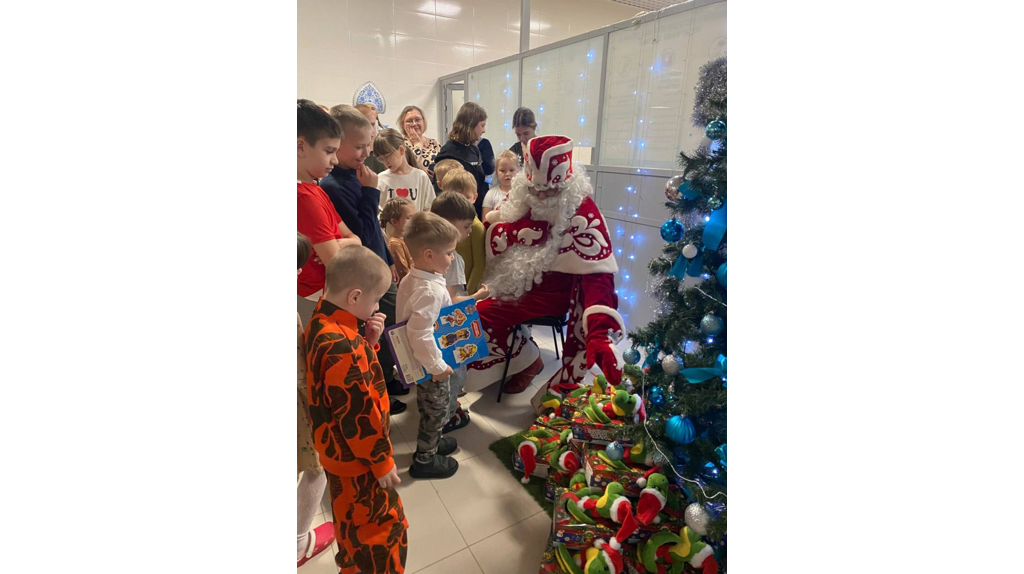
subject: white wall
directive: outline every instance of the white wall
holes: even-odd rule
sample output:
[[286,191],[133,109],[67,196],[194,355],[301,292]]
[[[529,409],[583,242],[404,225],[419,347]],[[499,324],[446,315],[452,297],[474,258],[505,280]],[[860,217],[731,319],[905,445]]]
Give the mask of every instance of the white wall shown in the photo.
[[[438,77],[518,53],[520,0],[298,0],[298,96],[330,106],[340,103],[351,103],[354,91],[366,81],[373,81],[385,97],[388,107],[381,120],[391,126],[403,107],[412,104],[423,108],[428,124],[427,135],[437,138],[437,96],[436,81]],[[531,0],[531,49],[632,17],[639,9],[606,0]]]

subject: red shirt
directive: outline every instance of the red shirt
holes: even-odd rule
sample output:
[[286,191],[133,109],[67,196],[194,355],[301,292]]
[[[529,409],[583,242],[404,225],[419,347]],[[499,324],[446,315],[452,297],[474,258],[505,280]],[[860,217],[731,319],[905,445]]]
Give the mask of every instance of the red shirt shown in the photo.
[[[298,231],[309,238],[312,245],[330,240],[343,238],[339,226],[341,219],[325,192],[315,183],[298,182],[297,211]],[[317,254],[313,253],[298,275],[298,295],[305,297],[311,295],[324,287],[325,281],[325,265],[315,260]]]

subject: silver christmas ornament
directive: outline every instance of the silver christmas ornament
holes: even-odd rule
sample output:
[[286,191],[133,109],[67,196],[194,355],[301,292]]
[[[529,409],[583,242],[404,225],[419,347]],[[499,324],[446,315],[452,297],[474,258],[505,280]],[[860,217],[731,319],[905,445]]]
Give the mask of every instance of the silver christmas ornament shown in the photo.
[[706,335],[713,337],[718,335],[724,330],[724,321],[720,318],[710,313],[703,317],[700,323],[700,331]]
[[662,359],[661,364],[663,371],[670,376],[674,376],[678,374],[681,368],[681,361],[674,355],[667,355]]
[[697,255],[698,251],[697,247],[690,243],[683,247],[682,251],[682,255],[687,259],[692,259]]
[[707,528],[710,522],[710,516],[699,503],[691,503],[685,510],[684,519],[687,526],[699,535],[704,536],[708,532]]

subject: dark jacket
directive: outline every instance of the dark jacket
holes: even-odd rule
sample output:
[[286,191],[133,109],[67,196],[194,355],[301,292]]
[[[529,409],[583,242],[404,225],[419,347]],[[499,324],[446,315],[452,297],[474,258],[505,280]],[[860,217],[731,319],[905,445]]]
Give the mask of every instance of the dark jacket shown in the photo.
[[378,217],[380,194],[378,189],[360,186],[355,170],[345,169],[339,164],[319,184],[328,196],[345,225],[360,238],[363,245],[378,254],[389,266],[393,264],[393,259],[384,236]]
[[[462,144],[450,139],[441,149],[434,159],[434,163],[431,168],[439,162],[446,159],[453,159],[459,162],[463,168],[474,176],[477,182],[478,196],[475,203],[475,207],[478,217],[481,217],[483,200],[489,188],[485,180],[484,166],[481,151],[477,146],[472,144],[468,145]],[[493,169],[493,157],[492,159],[492,171]],[[440,193],[439,187],[436,192]]]
[[492,147],[490,143],[487,139],[481,139],[477,146],[481,154],[482,166],[485,176],[489,176],[493,174],[495,170],[495,155]]
[[519,161],[519,167],[522,168],[524,164],[523,147],[521,142],[517,141],[510,149],[517,157]]

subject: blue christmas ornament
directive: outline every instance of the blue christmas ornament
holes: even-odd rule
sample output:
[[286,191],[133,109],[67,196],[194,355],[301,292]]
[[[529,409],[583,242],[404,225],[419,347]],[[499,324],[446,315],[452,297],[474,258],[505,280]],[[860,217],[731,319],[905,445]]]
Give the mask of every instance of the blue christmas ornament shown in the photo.
[[665,401],[664,392],[661,387],[655,387],[650,390],[648,395],[648,399],[651,405],[656,407],[660,407],[664,405]]
[[716,454],[720,457],[720,463],[723,467],[727,467],[727,444],[723,443],[722,445],[718,446],[715,450]]
[[661,237],[667,242],[673,243],[678,241],[682,238],[684,231],[684,227],[678,220],[671,219],[664,222],[660,229]]
[[636,365],[640,360],[640,354],[638,350],[634,348],[631,348],[624,351],[623,356],[625,362],[632,365]]
[[702,474],[706,479],[712,482],[718,482],[719,476],[719,470],[712,461],[705,464]]
[[695,199],[701,195],[699,191],[693,187],[691,181],[687,180],[680,185],[678,189],[684,199],[691,200]]
[[615,441],[607,445],[605,449],[605,454],[609,459],[613,461],[617,461],[621,460],[624,454],[624,450],[622,445],[619,442]]
[[707,124],[705,134],[710,140],[716,140],[721,138],[726,135],[726,123],[720,120],[715,120]]
[[723,288],[727,288],[727,263],[723,263],[718,269],[716,273],[716,277],[719,283]]
[[666,426],[666,434],[671,441],[678,445],[683,445],[688,444],[694,441],[696,437],[696,431],[692,422],[689,418],[678,415],[674,415],[668,422]]

